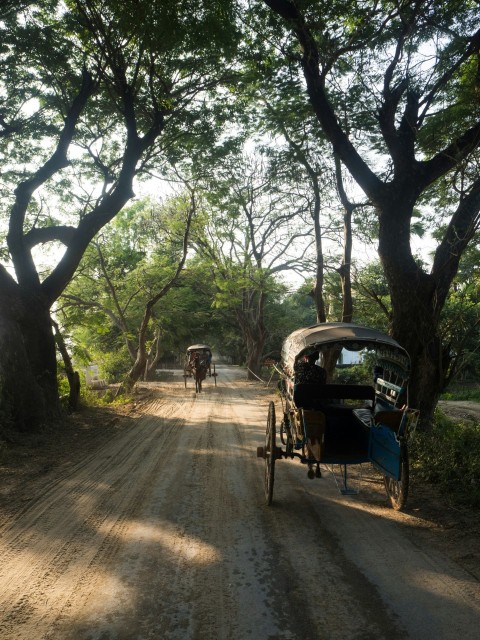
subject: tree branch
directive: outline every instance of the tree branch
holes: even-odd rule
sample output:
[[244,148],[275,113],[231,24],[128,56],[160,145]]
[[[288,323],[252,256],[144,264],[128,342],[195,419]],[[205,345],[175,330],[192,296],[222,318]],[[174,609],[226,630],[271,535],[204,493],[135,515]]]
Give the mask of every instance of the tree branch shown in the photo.
[[478,229],[480,221],[480,178],[478,178],[472,186],[469,192],[460,202],[449,223],[446,233],[436,251],[432,268],[432,275],[437,283],[436,290],[436,308],[441,309],[448,294],[451,282],[457,271],[461,257],[465,249],[474,236]]
[[75,227],[60,225],[57,226],[30,229],[30,231],[25,234],[24,239],[25,247],[29,249],[40,244],[43,244],[54,241],[58,241],[67,246],[72,238],[75,231]]
[[287,21],[296,35],[302,48],[302,64],[308,92],[315,113],[332,145],[334,150],[342,160],[352,175],[368,196],[373,199],[377,198],[384,185],[361,157],[340,125],[327,96],[324,83],[324,77],[320,73],[319,55],[316,43],[302,15],[295,5],[288,0],[263,0],[269,7]]
[[97,84],[88,71],[84,68],[80,88],[70,107],[55,150],[48,160],[28,179],[20,183],[15,190],[15,200],[11,212],[7,242],[19,284],[30,286],[34,284],[40,286],[39,278],[28,246],[25,242],[23,229],[25,220],[26,212],[34,192],[60,170],[68,166],[67,151],[75,133],[77,123],[90,97],[96,89]]

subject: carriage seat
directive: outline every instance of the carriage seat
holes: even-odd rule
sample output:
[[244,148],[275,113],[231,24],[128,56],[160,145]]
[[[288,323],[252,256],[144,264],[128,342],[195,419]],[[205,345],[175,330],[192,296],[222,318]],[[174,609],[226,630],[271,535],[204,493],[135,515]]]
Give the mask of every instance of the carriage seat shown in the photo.
[[368,385],[329,384],[307,383],[298,383],[294,385],[293,394],[293,401],[298,408],[323,410],[326,405],[341,400],[356,400],[369,401],[373,407],[375,399],[375,391],[373,387]]

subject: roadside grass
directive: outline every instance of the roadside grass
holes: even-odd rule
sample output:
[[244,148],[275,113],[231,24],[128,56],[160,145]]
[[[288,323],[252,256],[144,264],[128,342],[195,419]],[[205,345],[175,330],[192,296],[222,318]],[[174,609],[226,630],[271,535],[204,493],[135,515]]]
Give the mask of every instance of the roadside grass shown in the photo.
[[93,389],[86,387],[82,387],[80,395],[80,400],[82,405],[86,406],[109,407],[114,408],[129,404],[135,399],[133,394],[123,394],[116,396],[117,388],[111,385],[105,389]]
[[446,416],[441,410],[437,409],[435,415],[435,421],[432,431],[428,433],[417,432],[410,442],[410,447],[412,472],[416,478],[429,484],[436,485],[440,494],[452,505],[480,508],[480,423],[470,422],[458,422]]
[[475,401],[480,402],[480,383],[473,383],[469,384],[458,384],[449,388],[446,392],[442,394],[441,399],[451,401]]

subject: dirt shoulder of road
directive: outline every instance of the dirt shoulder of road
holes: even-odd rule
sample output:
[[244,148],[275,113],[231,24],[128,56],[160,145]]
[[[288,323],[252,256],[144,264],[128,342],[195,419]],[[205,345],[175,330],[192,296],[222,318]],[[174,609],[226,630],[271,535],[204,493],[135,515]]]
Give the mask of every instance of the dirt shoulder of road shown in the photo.
[[441,410],[445,412],[448,416],[460,421],[470,421],[480,423],[480,403],[478,402],[461,400],[459,401],[440,401],[438,405]]
[[[67,418],[61,425],[34,435],[12,437],[0,443],[0,532],[36,497],[58,477],[83,458],[91,455],[108,441],[133,425],[134,419],[142,414],[142,407],[155,395],[161,393],[161,385],[147,384],[138,386],[133,402],[120,406],[85,408]],[[408,528],[427,545],[438,549],[480,581],[480,511],[459,507],[449,503],[447,496],[441,495],[436,486],[422,483],[413,476],[411,480],[410,498],[406,512],[399,514],[392,512],[391,517],[405,523],[408,519]],[[441,407],[444,412],[459,419],[480,421],[480,404],[471,402],[442,402]],[[379,483],[365,492],[365,499],[378,504],[383,500],[382,487]]]
[[83,458],[92,454],[108,441],[118,435],[121,431],[130,427],[135,417],[141,415],[143,405],[158,392],[153,386],[139,386],[133,399],[128,403],[121,405],[104,405],[83,407],[54,426],[32,434],[20,434],[6,433],[0,440],[0,532],[7,520],[22,510],[25,505],[42,491],[56,476],[65,472]]

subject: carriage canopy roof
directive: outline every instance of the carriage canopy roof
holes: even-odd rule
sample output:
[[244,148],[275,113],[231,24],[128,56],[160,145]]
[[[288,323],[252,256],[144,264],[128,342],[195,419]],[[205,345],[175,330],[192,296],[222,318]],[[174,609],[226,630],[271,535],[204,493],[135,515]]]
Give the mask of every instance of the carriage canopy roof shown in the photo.
[[409,357],[406,351],[391,337],[380,331],[352,323],[336,323],[322,323],[299,329],[290,334],[284,341],[282,351],[282,359],[284,366],[292,371],[296,360],[300,357],[316,351],[322,352],[336,347],[354,351],[365,349],[375,350],[380,357],[398,365],[407,372],[410,365]]
[[195,350],[198,351],[206,350],[211,352],[211,349],[209,345],[203,344],[197,344],[190,346],[187,350],[188,352],[191,351]]

